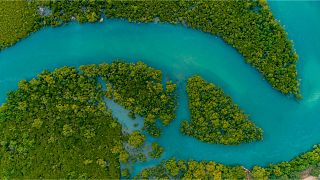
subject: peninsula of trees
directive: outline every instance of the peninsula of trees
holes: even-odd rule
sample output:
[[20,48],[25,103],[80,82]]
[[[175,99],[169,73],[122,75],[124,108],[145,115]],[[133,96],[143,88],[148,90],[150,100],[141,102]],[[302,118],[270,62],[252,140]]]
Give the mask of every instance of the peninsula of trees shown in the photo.
[[[164,149],[156,143],[152,143],[152,151],[145,155],[142,148],[145,144],[145,135],[138,130],[131,133],[126,132],[112,115],[111,111],[106,106],[104,99],[106,95],[135,113],[145,116],[146,122],[145,129],[156,128],[155,122],[158,117],[167,125],[173,119],[176,106],[174,92],[175,86],[172,82],[167,82],[166,90],[162,88],[160,71],[147,66],[143,62],[131,63],[115,62],[111,64],[92,65],[82,66],[80,71],[71,67],[64,67],[51,72],[45,70],[35,78],[29,81],[24,80],[20,81],[18,90],[8,93],[7,102],[1,105],[0,110],[0,178],[68,178],[72,179],[79,178],[93,178],[120,179],[120,163],[129,163],[146,160],[147,156],[154,158],[160,157]],[[106,91],[99,82],[100,74],[108,84]],[[128,174],[124,170],[122,174]],[[160,129],[156,132],[160,134]]]
[[[146,93],[151,100],[168,95],[173,98],[170,102],[174,102],[175,97],[172,93],[176,87],[170,82],[170,87],[153,89],[152,87],[158,87],[156,79],[161,79],[161,72],[147,66],[141,62],[135,63],[126,63],[117,61],[111,64],[91,65],[82,66],[80,71],[71,67],[64,67],[51,72],[46,70],[30,81],[22,80],[18,86],[18,90],[13,91],[8,94],[7,102],[1,105],[0,110],[0,175],[1,179],[12,178],[100,178],[115,179],[131,177],[129,168],[120,169],[120,163],[124,165],[138,161],[144,161],[148,158],[156,158],[160,157],[164,149],[156,143],[151,144],[152,149],[147,154],[143,153],[146,137],[143,131],[125,132],[106,105],[104,100],[105,96],[112,98],[116,95],[122,100],[118,102],[129,108],[128,102],[124,100],[121,93],[116,94],[120,87],[127,89],[124,84],[132,86],[132,90],[138,93]],[[288,162],[283,162],[265,167],[255,166],[250,172],[239,166],[228,166],[209,161],[179,160],[169,159],[154,167],[142,170],[135,178],[193,178],[242,179],[250,177],[254,179],[261,179],[298,178],[301,171],[310,170],[312,175],[319,176],[320,150],[319,146],[315,146],[313,150],[307,152]],[[231,104],[231,100],[223,95],[222,91],[213,85],[209,84],[196,75],[189,80],[188,88],[193,97],[191,99],[195,98],[193,88],[199,88],[197,93],[206,98],[203,102],[212,103],[217,102],[231,109],[230,116],[239,113],[237,106]],[[144,99],[139,99],[135,105],[141,107],[142,112],[153,112],[155,104],[160,110],[169,101],[162,101],[146,105]],[[106,89],[99,83],[100,73],[108,85]],[[118,85],[117,77],[128,76],[121,85]],[[130,85],[132,78],[140,86]],[[125,95],[129,99],[135,97],[131,94]],[[217,97],[217,101],[208,101],[213,97]],[[109,86],[113,87],[113,91],[108,91]],[[202,88],[207,89],[208,92],[204,93]],[[157,119],[162,117],[157,113]],[[203,103],[205,110],[207,103]],[[147,113],[140,113],[146,117]],[[139,87],[143,89],[135,89]]]
[[160,135],[161,130],[155,125],[158,118],[164,125],[168,125],[175,117],[176,101],[176,97],[175,93],[176,85],[170,81],[167,81],[165,87],[161,83],[162,79],[162,75],[161,71],[152,68],[141,62],[133,63],[130,64],[118,61],[111,64],[91,65],[81,66],[80,68],[87,76],[92,77],[100,76],[106,83],[106,97],[113,100],[132,112],[129,113],[133,117],[137,114],[145,117],[144,128],[150,134],[156,137]]
[[111,148],[121,141],[121,126],[108,110],[102,100],[103,95],[101,87],[96,80],[89,77],[83,74],[78,73],[76,69],[68,67],[64,67],[53,72],[45,71],[36,78],[29,81],[22,80],[19,84],[19,89],[10,93],[6,103],[1,106],[0,113],[0,179],[11,178],[98,178],[110,178],[112,179],[120,177],[120,168],[119,157],[113,154]]
[[300,98],[299,82],[297,78],[296,64],[298,57],[293,48],[292,42],[288,38],[286,33],[278,21],[276,21],[265,0],[253,1],[249,0],[239,1],[186,1],[182,0],[174,1],[158,1],[154,0],[146,1],[117,1],[113,0],[93,1],[75,1],[67,0],[65,1],[5,1],[0,4],[0,18],[4,23],[0,23],[0,32],[5,35],[0,37],[0,49],[7,47],[25,37],[30,33],[36,31],[42,27],[50,25],[57,26],[73,21],[86,22],[97,22],[102,17],[124,19],[134,22],[159,22],[185,25],[185,26],[218,36],[238,50],[244,57],[247,62],[257,69],[272,86],[283,94],[293,94]]
[[246,169],[242,166],[228,166],[211,161],[177,160],[174,158],[167,160],[162,161],[159,165],[149,168],[142,170],[134,179],[250,179],[257,180],[280,179],[301,179],[301,172],[308,169],[311,175],[318,177],[320,174],[320,146],[316,145],[314,149],[299,156],[288,162],[283,162],[276,164],[271,164],[265,168],[258,166],[254,166],[252,170]]

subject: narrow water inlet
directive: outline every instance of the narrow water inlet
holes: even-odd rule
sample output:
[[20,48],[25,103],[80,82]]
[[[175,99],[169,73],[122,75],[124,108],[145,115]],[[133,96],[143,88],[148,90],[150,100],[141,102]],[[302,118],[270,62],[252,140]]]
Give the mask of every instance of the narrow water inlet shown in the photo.
[[[143,61],[150,66],[161,70],[169,76],[173,81],[178,83],[178,104],[177,119],[164,129],[163,135],[157,140],[165,149],[164,159],[174,156],[178,159],[212,160],[227,164],[239,164],[249,167],[256,165],[265,165],[291,159],[295,156],[310,149],[312,145],[320,143],[320,123],[319,118],[320,100],[316,96],[320,91],[320,54],[319,50],[320,46],[320,26],[318,22],[320,9],[320,3],[304,1],[294,2],[280,1],[282,2],[271,1],[270,6],[276,17],[286,26],[290,39],[293,39],[300,58],[298,65],[299,78],[301,78],[303,99],[300,103],[279,93],[270,86],[255,69],[245,63],[243,57],[233,48],[214,36],[180,26],[165,24],[135,24],[120,20],[106,20],[102,23],[81,25],[74,23],[58,28],[46,28],[34,34],[12,47],[0,52],[0,103],[5,102],[7,91],[16,89],[19,80],[32,78],[45,69],[52,69],[67,65],[79,67],[80,65],[107,62],[120,58],[129,62]],[[185,83],[188,77],[195,74],[199,75],[223,88],[256,124],[264,130],[264,141],[234,146],[213,145],[201,142],[193,138],[184,136],[179,132],[181,120],[189,118],[185,88]],[[119,115],[118,120],[125,120],[125,111],[115,104],[108,102]],[[147,166],[156,164],[160,161],[149,161],[145,163],[136,164],[135,171]]]

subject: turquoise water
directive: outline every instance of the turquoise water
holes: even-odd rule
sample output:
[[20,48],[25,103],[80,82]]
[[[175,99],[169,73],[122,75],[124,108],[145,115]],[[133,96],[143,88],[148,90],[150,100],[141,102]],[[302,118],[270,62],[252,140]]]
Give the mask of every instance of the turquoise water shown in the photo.
[[[319,21],[320,13],[320,2],[309,2],[305,1],[293,2],[283,1],[279,2],[273,1],[269,3],[276,17],[281,20],[289,34],[290,39],[294,40],[297,51],[300,56],[300,60],[298,64],[299,76],[302,84],[301,88],[304,99],[299,102],[284,96],[273,89],[254,68],[244,63],[242,56],[234,49],[217,37],[184,27],[165,24],[134,24],[119,20],[109,20],[102,23],[81,25],[74,23],[58,28],[46,28],[34,34],[12,47],[0,52],[0,103],[5,102],[6,93],[17,88],[18,81],[22,79],[30,79],[46,68],[51,70],[65,65],[74,66],[93,63],[110,62],[114,59],[119,58],[132,62],[142,60],[149,65],[159,69],[165,73],[165,77],[169,77],[178,83],[179,107],[176,120],[165,129],[160,139],[148,139],[159,142],[165,149],[164,159],[174,156],[181,159],[212,160],[227,164],[239,164],[249,167],[256,165],[265,165],[291,159],[295,156],[310,149],[313,144],[320,143],[320,120],[319,116],[320,104],[320,33],[320,25]],[[186,95],[184,90],[187,78],[195,74],[199,74],[209,81],[213,82],[223,88],[246,113],[250,114],[251,119],[260,127],[264,128],[264,140],[259,142],[236,146],[210,145],[180,134],[179,129],[181,120],[189,119]],[[135,165],[135,170],[158,163],[158,160]],[[119,107],[113,106],[114,110],[120,113],[116,116],[120,119],[126,118],[125,112]]]

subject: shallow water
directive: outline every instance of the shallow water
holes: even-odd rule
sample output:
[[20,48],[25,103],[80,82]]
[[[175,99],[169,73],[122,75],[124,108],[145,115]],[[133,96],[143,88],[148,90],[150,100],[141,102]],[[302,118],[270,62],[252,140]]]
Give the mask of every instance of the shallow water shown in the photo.
[[[320,33],[320,25],[319,21],[320,13],[320,2],[305,2],[273,1],[269,3],[276,17],[285,25],[291,39],[293,39],[300,58],[298,65],[299,75],[302,84],[301,88],[304,99],[299,102],[280,94],[269,85],[256,70],[249,65],[245,64],[243,58],[237,51],[217,37],[184,27],[165,24],[134,24],[119,20],[108,20],[103,23],[81,25],[74,23],[58,28],[46,28],[34,34],[12,47],[0,52],[0,103],[5,102],[7,91],[16,89],[19,80],[32,78],[44,69],[54,69],[65,65],[72,66],[95,63],[110,62],[114,59],[120,58],[132,63],[140,59],[151,66],[161,70],[169,77],[178,83],[179,107],[176,120],[165,129],[161,138],[150,140],[159,142],[165,149],[164,159],[174,156],[178,159],[212,160],[227,164],[239,164],[249,167],[256,165],[265,165],[291,159],[295,156],[310,149],[313,144],[320,143],[320,120],[319,116],[320,104]],[[214,145],[203,143],[195,139],[184,136],[179,132],[181,120],[189,119],[185,89],[186,79],[193,74],[199,74],[209,81],[213,82],[224,89],[245,112],[249,114],[252,120],[264,130],[264,141],[234,146]],[[136,164],[135,171],[147,166],[154,165],[161,160]],[[116,116],[122,119],[126,116],[124,111],[118,106],[112,106],[114,111],[122,112]]]

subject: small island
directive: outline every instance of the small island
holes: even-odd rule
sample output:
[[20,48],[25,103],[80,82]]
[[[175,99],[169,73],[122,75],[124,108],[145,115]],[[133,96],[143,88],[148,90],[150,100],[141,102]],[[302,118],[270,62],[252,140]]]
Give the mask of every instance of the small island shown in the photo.
[[181,125],[181,132],[185,134],[196,138],[202,141],[211,143],[226,144],[224,145],[240,144],[246,142],[250,142],[262,139],[262,129],[255,126],[249,119],[247,115],[242,112],[229,96],[225,95],[223,91],[212,83],[208,83],[199,76],[195,76],[188,79],[186,90],[188,94],[189,105],[191,116],[191,122],[183,121]]

